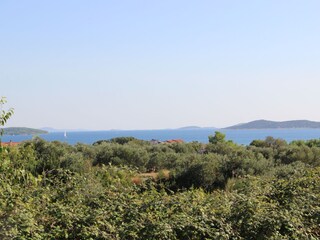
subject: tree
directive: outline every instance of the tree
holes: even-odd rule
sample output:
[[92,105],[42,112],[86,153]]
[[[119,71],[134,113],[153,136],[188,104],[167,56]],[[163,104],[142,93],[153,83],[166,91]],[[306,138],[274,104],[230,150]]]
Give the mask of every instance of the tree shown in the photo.
[[215,131],[215,135],[213,136],[211,135],[207,138],[209,138],[209,143],[215,144],[221,142],[225,142],[225,139],[226,135],[218,131]]
[[[6,111],[2,109],[3,105],[7,102],[5,97],[1,97],[0,100],[0,127],[5,125],[5,124],[9,119],[12,116],[13,112],[13,108],[11,108],[7,111]],[[2,136],[2,131],[4,130],[1,130],[1,134]]]
[[11,116],[12,116],[13,112],[13,108],[11,108],[7,111],[6,111],[2,109],[3,105],[7,102],[5,97],[1,97],[0,100],[0,131],[0,158],[2,161],[2,150],[3,152],[1,141],[1,137],[3,133],[3,129],[1,127],[4,126]]

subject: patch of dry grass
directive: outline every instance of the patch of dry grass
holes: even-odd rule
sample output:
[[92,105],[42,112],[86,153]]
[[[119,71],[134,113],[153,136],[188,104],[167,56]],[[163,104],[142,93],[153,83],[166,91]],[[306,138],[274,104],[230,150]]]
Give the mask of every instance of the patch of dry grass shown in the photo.
[[170,171],[166,169],[164,169],[157,172],[143,173],[141,173],[131,179],[134,184],[140,184],[147,179],[151,179],[156,181],[160,179],[169,179],[170,175]]

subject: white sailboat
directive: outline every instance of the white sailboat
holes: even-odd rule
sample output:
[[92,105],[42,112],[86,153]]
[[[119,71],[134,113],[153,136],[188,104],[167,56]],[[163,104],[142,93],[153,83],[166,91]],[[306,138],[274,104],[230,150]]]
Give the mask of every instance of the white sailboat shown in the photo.
[[67,132],[65,130],[64,134],[64,137],[67,138]]

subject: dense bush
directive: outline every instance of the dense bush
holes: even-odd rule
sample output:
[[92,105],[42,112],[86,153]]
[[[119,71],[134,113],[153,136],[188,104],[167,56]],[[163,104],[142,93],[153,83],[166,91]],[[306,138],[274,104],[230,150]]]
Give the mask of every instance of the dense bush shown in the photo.
[[[216,133],[208,144],[194,143],[154,144],[132,138],[120,138],[98,142],[93,145],[77,144],[73,146],[58,142],[47,142],[38,138],[23,143],[16,147],[4,148],[1,154],[0,171],[0,239],[174,239],[320,239],[320,189],[319,185],[320,173],[319,163],[320,149],[318,140],[298,141],[288,144],[282,140],[270,138],[253,142],[248,146],[240,146],[224,140],[224,136]],[[169,177],[164,176],[165,168],[169,173]],[[159,172],[159,177],[148,178]]]

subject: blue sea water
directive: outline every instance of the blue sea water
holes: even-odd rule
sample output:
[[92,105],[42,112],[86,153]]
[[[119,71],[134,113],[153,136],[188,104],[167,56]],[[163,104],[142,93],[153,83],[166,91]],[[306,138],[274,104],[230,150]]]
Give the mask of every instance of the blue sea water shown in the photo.
[[[117,137],[131,136],[139,139],[146,140],[156,139],[161,141],[173,139],[182,139],[187,142],[197,141],[207,143],[209,135],[213,135],[216,130],[225,133],[227,140],[233,140],[235,143],[247,145],[253,140],[258,139],[264,139],[268,136],[271,136],[275,138],[281,138],[289,142],[296,140],[320,139],[320,129],[273,129],[251,130],[237,130],[215,129],[178,129],[176,130],[135,130],[99,131],[75,132],[68,132],[66,138],[63,132],[60,132],[38,135],[42,138],[48,141],[52,141],[56,140],[73,144],[79,143],[91,144],[99,140],[105,140]],[[18,135],[16,136],[3,136],[1,141],[6,142],[10,141],[18,142],[31,139],[35,136],[29,135]]]

